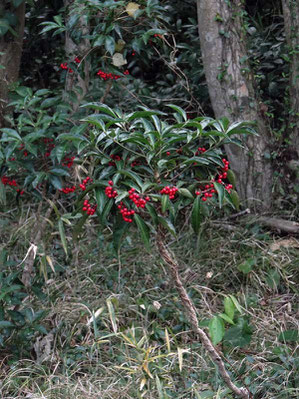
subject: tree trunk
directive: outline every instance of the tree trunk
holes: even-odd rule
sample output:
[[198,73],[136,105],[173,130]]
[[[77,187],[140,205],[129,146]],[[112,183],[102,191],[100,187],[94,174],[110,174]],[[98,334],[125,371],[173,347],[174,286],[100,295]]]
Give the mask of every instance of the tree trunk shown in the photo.
[[289,79],[289,91],[290,111],[288,125],[290,133],[291,143],[293,149],[297,154],[297,159],[299,159],[299,33],[298,35],[299,27],[299,4],[297,0],[282,0],[286,39],[289,49],[290,64]]
[[[87,18],[84,14],[84,12],[80,12],[80,8],[82,8],[79,3],[73,0],[63,0],[66,8],[66,24],[67,28],[65,40],[65,50],[68,62],[73,62],[77,56],[82,62],[78,65],[78,72],[68,72],[66,80],[66,94],[69,96],[74,112],[78,109],[82,100],[88,92],[90,67],[88,60],[86,58],[90,50],[90,44],[89,40],[85,38],[81,39],[80,43],[76,43],[72,38],[69,23],[73,14],[77,13],[80,17],[77,23],[77,30],[79,30],[83,36],[89,35],[89,27]],[[75,94],[76,101],[74,103],[74,97],[71,93]]]
[[[9,93],[9,86],[18,79],[22,50],[24,30],[25,16],[25,1],[15,9],[11,6],[10,12],[14,13],[17,17],[18,23],[16,27],[13,27],[17,35],[15,37],[9,30],[5,35],[0,37],[0,64],[3,68],[0,69],[0,128],[4,126],[4,117],[7,112],[8,97]],[[0,7],[4,7],[3,3]]]
[[241,2],[234,0],[228,2],[224,0],[197,0],[198,16],[198,25],[203,63],[211,101],[214,112],[216,118],[226,117],[233,121],[256,121],[256,129],[259,136],[247,136],[241,138],[244,148],[240,148],[235,145],[226,145],[225,149],[232,168],[237,178],[237,191],[245,206],[249,206],[260,210],[270,208],[272,193],[272,170],[270,162],[267,141],[269,133],[264,120],[254,88],[253,76],[250,71],[244,39],[242,20],[243,9]]

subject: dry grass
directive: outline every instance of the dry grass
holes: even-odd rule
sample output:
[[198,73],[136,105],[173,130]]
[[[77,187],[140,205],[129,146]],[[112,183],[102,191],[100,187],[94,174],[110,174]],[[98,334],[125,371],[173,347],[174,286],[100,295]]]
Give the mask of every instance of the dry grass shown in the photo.
[[[145,253],[140,243],[133,245],[138,240],[133,232],[131,238],[126,241],[120,256],[115,255],[110,247],[103,243],[105,235],[98,237],[92,227],[80,243],[80,257],[77,265],[65,260],[55,233],[51,246],[51,256],[56,262],[57,274],[51,274],[44,289],[50,299],[47,303],[36,301],[35,306],[46,307],[49,311],[44,323],[53,338],[50,343],[50,352],[39,365],[33,350],[31,360],[11,362],[8,351],[2,353],[2,367],[0,373],[0,398],[72,399],[141,398],[149,399],[188,398],[233,398],[221,384],[219,376],[187,324],[175,291],[161,262],[154,250],[151,254]],[[225,352],[229,368],[235,377],[239,374],[244,382],[254,390],[256,399],[297,398],[299,391],[295,381],[297,363],[295,342],[280,342],[279,335],[283,330],[298,329],[298,307],[296,285],[298,281],[298,248],[281,246],[274,251],[272,245],[276,240],[267,233],[255,233],[238,230],[231,232],[213,229],[206,225],[199,240],[195,240],[188,232],[180,235],[180,240],[171,242],[171,247],[178,255],[185,284],[196,305],[202,323],[212,315],[223,311],[223,297],[231,293],[236,296],[242,306],[243,316],[249,319],[253,330],[251,344],[243,348],[218,347]],[[15,244],[14,256],[21,260],[32,224],[26,212],[23,216],[13,230],[8,225],[2,232],[2,242],[7,242],[6,249]],[[255,259],[252,271],[245,275],[237,267],[248,258]]]

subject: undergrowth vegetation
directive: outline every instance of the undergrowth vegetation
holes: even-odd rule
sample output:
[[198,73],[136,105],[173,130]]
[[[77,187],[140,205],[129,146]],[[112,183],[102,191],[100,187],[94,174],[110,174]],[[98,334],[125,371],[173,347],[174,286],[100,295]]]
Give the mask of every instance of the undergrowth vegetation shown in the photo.
[[[56,260],[53,270],[48,263],[45,271],[40,263],[35,266],[40,269],[29,291],[21,284],[21,262],[28,248],[27,241],[32,226],[25,206],[2,217],[1,243],[1,306],[6,303],[7,315],[19,328],[5,341],[5,326],[1,325],[1,333],[6,345],[0,349],[1,361],[0,394],[4,398],[149,398],[232,398],[231,394],[220,382],[219,375],[196,336],[191,330],[184,314],[181,303],[157,252],[146,252],[134,228],[122,244],[122,251],[117,253],[110,241],[109,229],[97,234],[94,222],[88,223],[80,241],[80,250],[77,263],[67,261],[61,248],[59,234],[53,232],[49,241],[52,255]],[[233,327],[225,321],[225,335],[217,347],[225,356],[229,372],[249,387],[255,398],[297,398],[296,372],[298,368],[296,349],[298,323],[296,319],[297,305],[298,241],[290,239],[277,239],[255,225],[247,226],[246,230],[239,224],[232,233],[227,231],[225,222],[215,228],[215,222],[207,220],[202,226],[198,239],[186,227],[181,230],[177,239],[172,239],[169,246],[178,254],[183,282],[196,306],[201,326],[206,329],[215,315],[224,314],[225,299],[232,295],[238,306]]]

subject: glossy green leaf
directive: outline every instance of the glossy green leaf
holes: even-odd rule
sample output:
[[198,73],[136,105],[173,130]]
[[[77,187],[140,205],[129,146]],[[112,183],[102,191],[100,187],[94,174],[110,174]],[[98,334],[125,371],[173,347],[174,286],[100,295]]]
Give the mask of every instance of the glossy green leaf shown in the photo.
[[197,235],[199,233],[202,219],[201,210],[201,201],[199,196],[197,196],[193,204],[192,210],[191,213],[191,224],[194,231]]
[[193,200],[194,198],[194,197],[190,191],[188,189],[184,188],[179,188],[178,193],[185,197],[189,198]]
[[114,54],[115,50],[115,41],[113,37],[111,36],[107,36],[105,39],[105,47],[108,52],[112,55]]
[[176,105],[172,104],[168,104],[166,105],[176,111],[179,115],[183,117],[184,121],[187,121],[187,116],[185,111],[180,107]]
[[134,220],[140,232],[141,237],[147,249],[150,250],[150,232],[148,227],[144,221],[139,215],[135,213],[134,216]]
[[169,196],[165,194],[162,194],[161,199],[161,209],[163,214],[169,209],[170,205],[170,203]]
[[234,185],[232,186],[235,187],[236,185],[236,177],[234,172],[230,169],[227,172],[227,178],[230,184]]
[[219,207],[221,208],[223,204],[224,194],[225,190],[222,184],[215,182],[214,183],[214,187],[216,190],[218,195],[218,199]]
[[235,190],[231,190],[231,192],[229,194],[233,204],[236,210],[239,211],[240,207],[240,199],[238,194]]
[[159,216],[158,219],[159,223],[163,226],[175,237],[176,237],[176,231],[174,226],[170,220],[166,218]]
[[146,206],[146,208],[150,215],[154,225],[157,226],[158,222],[158,216],[154,206],[150,205],[152,204],[147,203]]
[[[22,141],[21,137],[20,136],[16,130],[9,128],[2,128],[0,131],[6,135],[8,139],[9,138],[12,138],[14,140]],[[2,136],[1,141],[10,141],[3,137]]]

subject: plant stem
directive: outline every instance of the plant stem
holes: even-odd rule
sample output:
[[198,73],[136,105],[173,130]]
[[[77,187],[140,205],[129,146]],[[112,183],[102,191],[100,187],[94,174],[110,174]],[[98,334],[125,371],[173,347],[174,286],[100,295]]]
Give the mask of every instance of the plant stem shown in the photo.
[[188,319],[194,331],[198,334],[203,345],[209,354],[214,364],[218,366],[219,372],[227,386],[239,397],[245,399],[251,399],[251,394],[247,388],[240,388],[235,385],[232,380],[225,367],[225,365],[220,355],[205,332],[199,326],[196,309],[187,292],[181,280],[178,269],[178,264],[175,257],[167,247],[164,233],[161,228],[159,228],[156,237],[156,243],[161,257],[168,266],[175,285],[183,305]]

